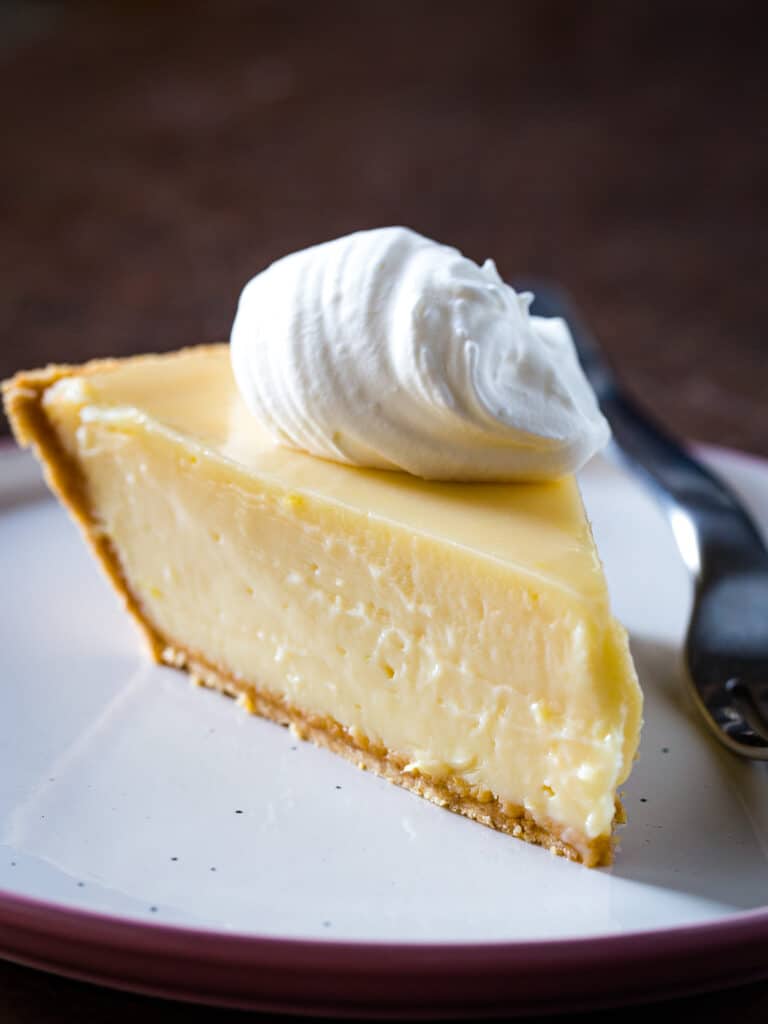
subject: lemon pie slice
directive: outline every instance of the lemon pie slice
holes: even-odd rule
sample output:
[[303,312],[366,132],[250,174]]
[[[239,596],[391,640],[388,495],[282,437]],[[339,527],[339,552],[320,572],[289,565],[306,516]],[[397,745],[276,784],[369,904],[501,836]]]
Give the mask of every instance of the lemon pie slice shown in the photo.
[[219,344],[174,353],[21,373],[4,386],[7,411],[19,443],[34,448],[51,487],[73,516],[158,660],[186,670],[202,683],[235,697],[245,709],[293,727],[297,733],[453,811],[591,866],[610,863],[613,826],[621,814],[616,791],[630,771],[640,735],[641,698],[624,631],[611,615],[604,577],[574,477],[538,484],[431,483],[401,472],[353,468],[276,446],[259,432],[234,385],[227,346]]

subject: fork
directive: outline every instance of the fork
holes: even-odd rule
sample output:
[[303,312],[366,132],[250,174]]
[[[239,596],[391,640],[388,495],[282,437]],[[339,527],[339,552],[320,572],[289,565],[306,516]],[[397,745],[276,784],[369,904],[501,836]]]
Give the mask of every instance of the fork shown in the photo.
[[614,434],[610,453],[633,472],[650,488],[667,515],[679,551],[694,581],[694,599],[684,647],[685,678],[697,706],[718,739],[732,751],[750,759],[768,760],[768,550],[751,516],[728,487],[687,452],[625,392],[565,293],[550,284],[533,284],[535,299],[531,311],[534,315],[562,317],[568,322],[582,365]]

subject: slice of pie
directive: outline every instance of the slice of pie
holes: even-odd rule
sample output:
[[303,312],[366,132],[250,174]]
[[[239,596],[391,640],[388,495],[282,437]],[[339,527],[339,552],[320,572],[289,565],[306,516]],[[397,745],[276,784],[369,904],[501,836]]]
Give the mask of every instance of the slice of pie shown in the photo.
[[539,485],[433,483],[395,472],[354,469],[281,448],[261,438],[233,383],[227,346],[219,345],[154,356],[21,373],[5,385],[6,406],[18,441],[34,448],[51,487],[77,521],[115,588],[142,629],[155,659],[188,671],[200,682],[235,697],[245,709],[293,727],[296,732],[449,809],[592,866],[611,862],[613,826],[621,814],[616,791],[631,769],[640,736],[641,696],[623,630],[611,616],[605,581],[574,478]]

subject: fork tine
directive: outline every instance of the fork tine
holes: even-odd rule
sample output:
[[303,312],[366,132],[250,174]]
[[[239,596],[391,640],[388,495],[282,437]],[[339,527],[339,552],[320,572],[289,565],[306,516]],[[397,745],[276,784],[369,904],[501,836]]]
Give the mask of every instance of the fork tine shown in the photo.
[[757,683],[751,682],[746,685],[749,694],[749,698],[764,728],[768,731],[768,683]]
[[740,680],[732,679],[725,685],[709,691],[705,703],[691,676],[688,677],[689,688],[705,720],[717,737],[735,752],[761,760],[768,760],[768,720],[761,715],[749,690]]
[[728,681],[725,688],[730,697],[731,706],[740,714],[747,729],[768,744],[768,722],[763,715],[752,690],[745,682],[739,679],[733,679]]

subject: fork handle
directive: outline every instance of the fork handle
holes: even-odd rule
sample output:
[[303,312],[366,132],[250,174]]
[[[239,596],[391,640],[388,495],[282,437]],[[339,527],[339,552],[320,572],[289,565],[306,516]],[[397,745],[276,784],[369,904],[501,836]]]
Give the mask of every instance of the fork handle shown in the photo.
[[641,476],[664,507],[681,554],[688,567],[698,580],[711,579],[723,572],[741,568],[748,569],[768,562],[768,556],[759,531],[739,500],[727,486],[692,456],[656,423],[628,396],[615,389],[600,398],[600,405],[613,431],[613,454]]
[[600,351],[597,344],[564,295],[548,286],[536,289],[536,299],[532,311],[536,315],[563,317],[568,322],[583,368],[597,396],[601,408],[612,428],[613,440],[609,453],[638,473],[664,507],[671,524],[677,545],[686,564],[697,580],[711,579],[726,571],[768,566],[768,553],[757,527],[739,500],[725,484],[692,456],[624,391]]

